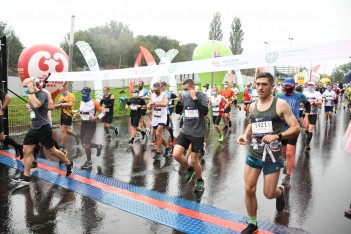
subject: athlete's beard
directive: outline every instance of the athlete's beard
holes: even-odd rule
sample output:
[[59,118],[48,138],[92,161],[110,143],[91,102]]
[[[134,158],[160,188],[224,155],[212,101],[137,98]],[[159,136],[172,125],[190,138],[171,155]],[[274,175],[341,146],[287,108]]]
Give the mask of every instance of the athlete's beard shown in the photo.
[[142,86],[138,86],[138,90],[142,90],[144,88]]

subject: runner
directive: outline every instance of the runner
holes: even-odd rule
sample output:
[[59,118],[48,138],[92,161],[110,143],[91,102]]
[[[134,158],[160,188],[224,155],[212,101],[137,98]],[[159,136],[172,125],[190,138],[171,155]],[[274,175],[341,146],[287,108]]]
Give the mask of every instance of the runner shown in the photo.
[[172,120],[170,111],[169,106],[171,104],[172,100],[171,94],[167,89],[167,84],[165,81],[161,81],[163,82],[160,82],[160,88],[161,92],[165,93],[167,95],[168,103],[166,107],[167,113],[167,119],[166,128],[168,131],[170,135],[170,145],[174,145],[175,141],[175,139],[173,133],[173,127],[170,126],[173,126],[173,122]]
[[55,148],[55,144],[52,135],[52,130],[47,114],[49,109],[53,109],[54,107],[53,102],[51,96],[36,86],[36,81],[32,78],[28,78],[23,81],[23,85],[25,93],[29,94],[29,99],[31,123],[31,129],[27,133],[24,139],[23,144],[23,149],[24,157],[23,161],[24,167],[24,172],[20,176],[12,178],[16,181],[28,184],[30,181],[30,171],[32,164],[33,160],[32,156],[35,148],[40,142],[45,147],[49,154],[53,155],[63,162],[66,166],[66,177],[70,176],[73,172],[74,166],[74,162],[68,160],[66,156],[59,150]]
[[153,158],[153,159],[157,160],[161,160],[161,148],[163,144],[165,147],[165,151],[163,155],[163,157],[168,157],[171,152],[171,148],[170,148],[162,134],[162,132],[166,126],[167,122],[167,111],[168,99],[167,94],[161,92],[160,86],[161,86],[159,82],[154,82],[153,87],[154,92],[151,96],[151,97],[149,105],[150,110],[152,107],[152,122],[153,130],[156,131],[156,153]]
[[310,114],[308,119],[309,121],[307,126],[305,126],[305,127],[307,131],[307,136],[305,144],[305,150],[308,151],[310,150],[310,143],[312,139],[313,135],[313,131],[314,131],[318,116],[318,110],[319,108],[322,104],[322,97],[320,93],[321,92],[316,91],[314,82],[309,82],[308,85],[308,90],[303,93],[307,98],[307,99],[310,103],[311,109]]
[[251,83],[247,84],[247,88],[245,89],[243,93],[244,101],[244,108],[243,108],[245,112],[245,117],[248,117],[248,114],[251,102],[251,98],[249,94],[250,94],[251,90],[251,84],[249,84]]
[[104,94],[104,95],[100,102],[100,105],[104,108],[105,114],[102,118],[103,126],[104,126],[104,130],[106,134],[106,139],[109,140],[112,138],[110,134],[109,129],[113,129],[115,133],[116,137],[118,135],[119,131],[118,127],[115,126],[111,124],[113,122],[114,106],[114,100],[115,102],[114,94],[113,96],[110,92],[110,88],[107,86],[103,88]]
[[339,89],[338,85],[335,84],[333,87],[333,91],[335,92],[336,96],[336,97],[334,101],[334,115],[336,115],[336,110],[337,112],[339,100],[343,99],[341,97],[340,99],[338,98],[342,95],[341,92],[340,87]]
[[216,87],[215,86],[212,90],[212,95],[210,99],[209,100],[209,106],[212,107],[212,120],[216,130],[218,132],[219,136],[218,140],[219,142],[223,142],[224,140],[224,136],[219,126],[219,124],[221,120],[224,109],[229,106],[229,102],[222,96],[218,94],[218,88]]
[[274,88],[274,96],[277,96],[278,94],[283,92],[283,87],[281,83],[282,82],[278,82],[277,86]]
[[[196,191],[202,191],[204,188],[204,181],[202,177],[202,168],[199,159],[199,157],[201,150],[204,146],[204,141],[206,122],[206,116],[208,112],[208,98],[206,94],[201,92],[195,92],[194,87],[195,85],[193,80],[188,79],[183,82],[182,88],[183,92],[177,97],[183,102],[184,118],[184,122],[176,141],[173,151],[173,157],[178,162],[187,170],[183,178],[183,182],[186,183],[190,182],[194,174],[195,174],[197,180],[194,189]],[[187,159],[183,156],[183,152],[188,149],[190,144],[192,144],[191,163],[192,165],[189,164]]]
[[[250,121],[244,134],[238,138],[237,143],[244,145],[248,142],[251,136],[251,143],[249,146],[249,155],[247,156],[244,175],[245,177],[245,202],[247,211],[249,218],[249,225],[240,233],[255,233],[258,229],[256,217],[257,213],[257,203],[256,192],[257,182],[260,174],[263,168],[264,180],[263,191],[267,199],[272,199],[276,198],[276,210],[281,211],[285,208],[284,190],[284,186],[277,187],[281,167],[283,167],[282,152],[282,146],[280,142],[283,139],[288,139],[298,134],[299,130],[299,125],[291,110],[290,106],[284,100],[278,99],[273,97],[272,93],[274,86],[274,77],[267,72],[257,74],[256,82],[259,98],[255,105],[250,107]],[[283,132],[285,122],[290,127]]]
[[[91,170],[92,168],[91,152],[91,148],[96,148],[97,150],[96,156],[100,157],[103,146],[100,144],[91,143],[95,133],[97,124],[96,121],[104,116],[104,110],[97,101],[93,100],[90,96],[91,90],[89,87],[84,87],[81,91],[82,99],[79,110],[81,112],[78,114],[74,114],[73,118],[80,117],[82,121],[81,125],[80,136],[81,142],[84,149],[85,149],[87,160],[80,168],[86,170]],[[101,113],[99,116],[95,116],[96,112],[97,111]]]
[[328,124],[332,125],[333,110],[334,102],[336,99],[336,93],[332,90],[332,86],[329,84],[327,85],[327,89],[322,95],[322,97],[324,101],[324,106],[326,117],[326,127]]
[[[309,113],[310,113],[310,104],[305,95],[300,92],[294,92],[295,87],[295,83],[294,79],[290,78],[286,78],[284,82],[283,92],[279,93],[276,97],[284,100],[288,103],[297,121],[299,118],[299,114],[300,104],[303,104],[305,107],[305,120],[303,125],[307,125]],[[291,138],[282,140],[283,150],[283,157],[285,161],[285,165],[283,172],[286,175],[281,184],[286,187],[290,187],[290,176],[294,167],[295,160],[295,156],[296,144],[298,139],[299,133],[297,135]],[[284,127],[284,132],[288,127],[286,124]]]
[[0,90],[0,140],[6,147],[10,145],[14,147],[16,153],[16,157],[20,157],[21,160],[23,157],[23,145],[18,144],[18,143],[8,136],[5,136],[4,133],[4,113],[11,101],[11,97],[5,92],[1,89]]
[[[213,90],[209,89],[209,84],[207,83],[206,82],[203,86],[204,90],[203,88],[204,91],[203,91],[207,96],[209,101],[210,97],[211,99],[212,94],[211,93],[212,91]],[[211,121],[209,115],[206,115],[206,123],[208,127],[210,127],[210,123]]]
[[139,94],[140,91],[138,89],[133,91],[133,98],[129,99],[125,107],[125,109],[129,109],[129,105],[131,108],[130,114],[132,130],[131,134],[131,138],[128,142],[128,145],[131,146],[133,145],[135,137],[136,137],[136,133],[139,132],[142,134],[142,142],[144,145],[146,138],[146,132],[142,130],[139,126],[142,110],[142,108],[146,106],[146,104],[145,100],[140,97]]
[[[225,81],[224,86],[224,90],[223,88],[220,92],[221,97],[222,95],[230,104],[232,101],[232,97],[233,99],[234,94],[233,90],[229,88],[229,82],[227,81]],[[230,112],[231,110],[230,105],[226,107],[223,113],[223,122],[225,126],[224,126],[223,130],[227,130],[229,126],[230,128],[232,125],[230,118]]]
[[[145,100],[145,102],[150,99],[149,92],[148,90],[144,88],[144,83],[143,81],[139,81],[138,83],[139,97],[144,100]],[[145,117],[147,114],[147,108],[146,106],[141,108],[141,114],[139,127],[140,129],[144,129],[146,132],[150,132],[150,130],[147,126],[146,122],[145,121]]]
[[232,89],[234,93],[233,97],[233,101],[232,102],[234,105],[234,107],[238,107],[239,109],[239,111],[241,111],[241,107],[242,106],[238,105],[238,101],[237,98],[239,97],[237,97],[240,93],[239,89],[237,88],[235,83],[233,83],[233,85]]
[[79,145],[79,135],[77,134],[73,131],[71,129],[73,121],[72,119],[73,115],[73,110],[75,99],[75,98],[74,94],[69,92],[65,84],[60,89],[61,95],[58,100],[58,104],[55,104],[55,109],[60,109],[61,134],[61,142],[59,146],[59,148],[61,151],[65,150],[65,143],[68,135],[74,136],[76,140],[76,144]]

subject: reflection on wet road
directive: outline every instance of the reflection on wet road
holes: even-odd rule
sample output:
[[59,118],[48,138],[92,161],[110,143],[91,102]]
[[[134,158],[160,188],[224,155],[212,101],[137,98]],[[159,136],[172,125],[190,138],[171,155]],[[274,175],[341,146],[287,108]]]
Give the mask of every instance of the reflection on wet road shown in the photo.
[[[233,127],[227,131],[225,142],[217,143],[217,135],[212,125],[206,134],[207,142],[206,153],[202,161],[204,170],[205,188],[203,193],[197,194],[193,192],[194,180],[188,184],[181,184],[182,169],[174,160],[170,159],[154,163],[152,147],[148,145],[142,145],[138,142],[130,149],[127,145],[129,126],[129,118],[121,118],[116,122],[120,129],[121,134],[107,143],[104,139],[103,129],[101,125],[97,129],[94,142],[104,144],[102,155],[97,158],[93,150],[93,173],[100,174],[127,183],[200,203],[209,205],[245,216],[243,168],[245,162],[246,148],[235,143],[237,137],[242,134],[247,123],[243,113],[235,109],[232,114]],[[332,127],[325,127],[323,112],[317,124],[317,128],[311,143],[312,149],[310,153],[305,152],[302,144],[306,135],[301,132],[296,152],[296,163],[291,179],[292,186],[286,195],[287,205],[283,212],[275,212],[275,200],[266,200],[263,194],[263,180],[259,179],[257,198],[259,202],[258,219],[301,229],[313,233],[350,233],[351,221],[343,216],[343,212],[351,202],[351,188],[349,180],[350,176],[351,156],[342,150],[342,138],[349,122],[348,116],[341,109],[338,116]],[[0,233],[109,233],[113,232],[124,233],[177,233],[178,231],[153,221],[148,220],[94,200],[45,181],[34,178],[29,186],[22,187],[13,183],[10,178],[16,171],[12,168],[0,166],[0,210],[1,216]],[[85,161],[84,149],[73,145],[75,140],[70,138],[67,147],[71,157],[76,163],[76,167],[80,167]],[[81,128],[77,123],[74,130]],[[52,157],[47,156],[48,159],[55,161]],[[57,130],[57,138],[61,137]]]

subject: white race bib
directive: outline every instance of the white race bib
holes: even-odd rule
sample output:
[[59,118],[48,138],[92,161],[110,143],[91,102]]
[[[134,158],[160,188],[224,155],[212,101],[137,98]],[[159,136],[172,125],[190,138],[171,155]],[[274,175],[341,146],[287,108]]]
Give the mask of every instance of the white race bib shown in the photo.
[[333,97],[331,96],[327,96],[326,99],[329,100],[333,100]]
[[30,118],[33,119],[36,117],[35,112],[32,110],[30,110]]
[[154,108],[153,111],[153,116],[156,117],[161,117],[162,113],[161,115],[161,108]]
[[271,117],[265,117],[261,118],[252,118],[252,134],[254,135],[263,137],[264,135],[269,134],[273,132],[273,129]]
[[138,105],[132,104],[131,106],[131,110],[137,111],[136,110],[138,109],[137,106]]
[[213,106],[212,111],[215,112],[219,112],[219,106]]
[[105,115],[105,113],[100,113],[98,116],[99,119],[103,118]]
[[89,121],[90,119],[88,114],[81,114],[80,116],[83,121]]
[[193,107],[189,107],[185,109],[184,112],[184,117],[187,119],[197,119],[199,118],[199,114],[198,109],[193,109]]
[[106,113],[110,112],[110,109],[108,108],[104,108],[104,110]]

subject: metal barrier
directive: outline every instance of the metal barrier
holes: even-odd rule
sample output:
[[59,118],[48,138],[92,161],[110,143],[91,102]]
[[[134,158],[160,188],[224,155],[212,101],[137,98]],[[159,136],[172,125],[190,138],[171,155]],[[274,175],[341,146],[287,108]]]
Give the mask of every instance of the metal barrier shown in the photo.
[[[26,133],[29,130],[30,126],[30,117],[29,112],[27,109],[26,104],[21,104],[11,105],[11,103],[8,107],[8,114],[9,130],[9,134],[12,135],[22,135]],[[52,111],[52,124],[55,125],[60,123],[60,112],[58,111]]]

